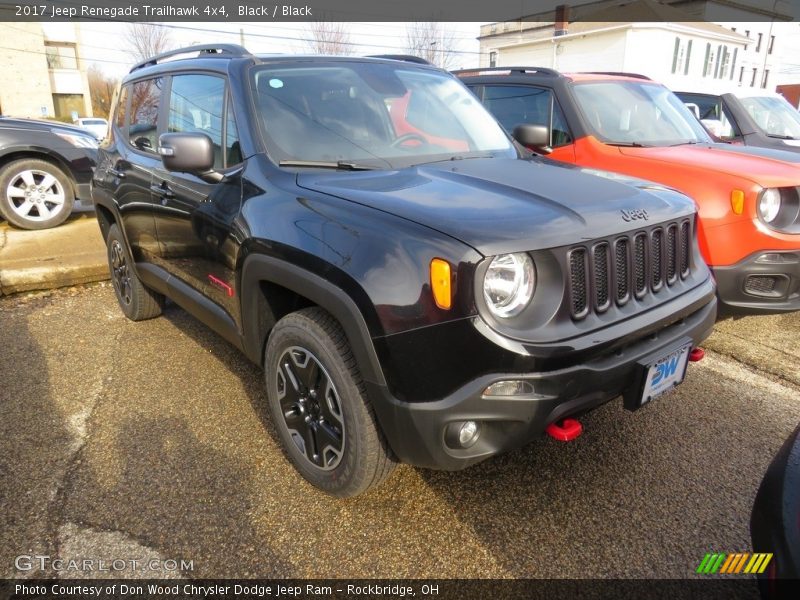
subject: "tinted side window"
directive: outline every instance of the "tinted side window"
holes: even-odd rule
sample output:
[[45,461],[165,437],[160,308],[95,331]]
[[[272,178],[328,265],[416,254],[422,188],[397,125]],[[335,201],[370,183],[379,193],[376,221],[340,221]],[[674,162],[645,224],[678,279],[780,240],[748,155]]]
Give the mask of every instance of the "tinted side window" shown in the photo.
[[223,112],[225,93],[225,80],[219,77],[207,75],[178,75],[173,77],[171,87],[168,126],[168,132],[184,133],[195,132],[206,134],[212,141],[214,148],[214,169],[224,168],[223,143]]
[[563,113],[555,101],[551,90],[532,86],[493,86],[487,85],[484,89],[484,95],[483,102],[508,132],[512,133],[515,126],[521,124],[537,124],[551,127],[551,147],[558,147],[572,143],[572,137],[567,126]]
[[241,150],[237,128],[233,112],[232,103],[229,95],[226,110],[225,143],[225,166],[227,167],[241,163],[243,159],[242,158]]
[[683,102],[690,106],[693,104],[697,107],[700,120],[717,120],[721,122],[713,133],[722,139],[728,140],[737,137],[739,133],[731,118],[728,115],[722,103],[721,99],[711,96],[699,94],[681,94],[680,97]]
[[699,119],[720,119],[721,107],[720,101],[716,98],[704,95],[681,94],[680,98],[684,103],[697,105],[699,112]]
[[127,103],[129,94],[130,86],[128,85],[122,87],[119,93],[116,108],[116,119],[115,117],[116,125],[121,129],[125,127],[125,124],[127,112]]
[[129,128],[128,135],[130,144],[143,151],[157,153],[158,135],[157,128],[160,96],[163,85],[163,78],[154,79],[137,82],[133,85],[131,94]]

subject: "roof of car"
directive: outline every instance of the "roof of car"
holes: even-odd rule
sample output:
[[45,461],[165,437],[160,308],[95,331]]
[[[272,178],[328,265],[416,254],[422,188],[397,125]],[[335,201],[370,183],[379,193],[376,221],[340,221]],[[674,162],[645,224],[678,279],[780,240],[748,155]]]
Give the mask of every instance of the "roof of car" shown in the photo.
[[564,73],[564,76],[575,82],[596,81],[606,81],[610,80],[639,82],[646,81],[653,82],[648,78],[637,74],[627,73],[619,73],[581,72],[575,73]]
[[783,97],[775,91],[760,88],[738,87],[730,87],[710,90],[694,91],[684,89],[675,91],[676,94],[689,94],[716,97],[726,94],[730,94],[739,98],[766,97]]
[[[233,45],[217,44],[205,44],[203,45],[177,49],[148,59],[134,65],[124,80],[125,82],[145,76],[150,76],[187,68],[199,68],[221,72],[225,72],[233,59],[246,59],[252,62],[274,63],[291,62],[375,62],[392,63],[403,62],[417,67],[440,70],[439,68],[418,57],[407,55],[340,56],[333,55],[301,54],[251,54],[241,47]],[[218,46],[221,51],[214,51]],[[194,56],[185,56],[196,53]]]
[[612,72],[590,72],[562,73],[549,68],[531,66],[527,67],[510,66],[504,67],[465,69],[455,72],[459,77],[466,78],[479,77],[552,78],[561,78],[576,82],[617,80],[622,81],[651,81],[648,77],[634,73]]

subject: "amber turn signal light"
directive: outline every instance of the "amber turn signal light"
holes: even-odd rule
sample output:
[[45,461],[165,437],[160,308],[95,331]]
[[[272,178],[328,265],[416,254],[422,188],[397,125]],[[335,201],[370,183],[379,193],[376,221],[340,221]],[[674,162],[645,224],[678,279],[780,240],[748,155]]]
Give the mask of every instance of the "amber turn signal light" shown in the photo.
[[451,273],[450,264],[446,261],[435,257],[430,264],[430,281],[434,299],[436,306],[442,309],[449,310],[452,304]]
[[738,215],[742,214],[744,209],[744,204],[745,196],[743,190],[734,189],[731,193],[731,206],[734,213]]

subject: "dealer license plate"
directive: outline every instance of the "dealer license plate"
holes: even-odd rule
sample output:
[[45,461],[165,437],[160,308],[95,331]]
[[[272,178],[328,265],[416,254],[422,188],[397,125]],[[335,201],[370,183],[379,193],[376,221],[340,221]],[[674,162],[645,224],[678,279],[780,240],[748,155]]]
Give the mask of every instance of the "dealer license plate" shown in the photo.
[[688,344],[648,365],[639,404],[641,406],[658,397],[683,382],[686,372],[691,344]]

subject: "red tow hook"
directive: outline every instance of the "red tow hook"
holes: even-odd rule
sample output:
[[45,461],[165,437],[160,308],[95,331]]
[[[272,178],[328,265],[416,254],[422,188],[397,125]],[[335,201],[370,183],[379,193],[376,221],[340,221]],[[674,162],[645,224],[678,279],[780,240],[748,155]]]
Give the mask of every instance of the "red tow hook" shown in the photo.
[[546,428],[545,432],[551,437],[557,440],[566,442],[574,440],[581,435],[583,428],[580,422],[571,418],[565,418],[563,421],[551,423]]
[[703,359],[705,355],[705,351],[701,348],[698,347],[691,350],[689,354],[689,362],[697,362]]

